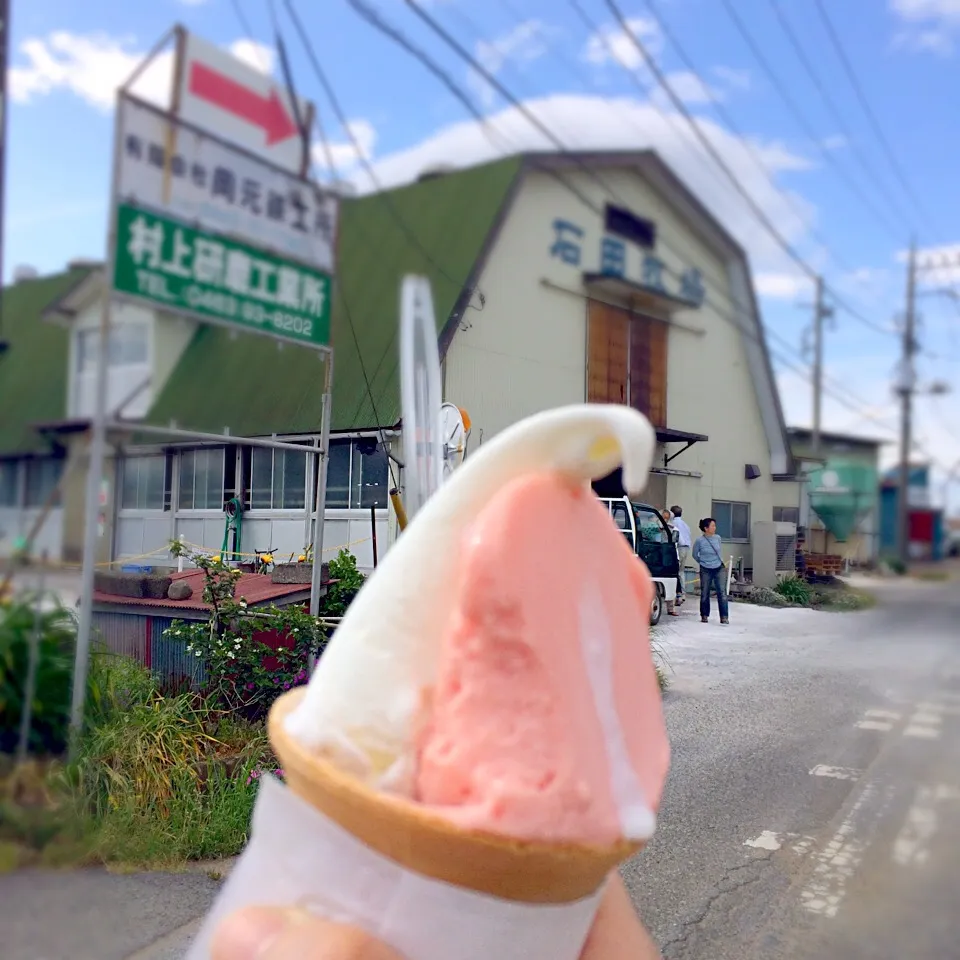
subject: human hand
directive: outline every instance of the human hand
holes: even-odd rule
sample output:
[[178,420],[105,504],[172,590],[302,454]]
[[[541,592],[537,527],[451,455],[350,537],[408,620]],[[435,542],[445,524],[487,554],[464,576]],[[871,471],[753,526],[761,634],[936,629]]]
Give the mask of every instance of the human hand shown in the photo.
[[[302,910],[281,908],[252,907],[242,910],[228,918],[216,932],[212,949],[212,960],[403,960],[394,950],[357,928],[328,921]],[[621,880],[618,876],[609,885],[579,960],[661,960],[658,949],[638,919]]]

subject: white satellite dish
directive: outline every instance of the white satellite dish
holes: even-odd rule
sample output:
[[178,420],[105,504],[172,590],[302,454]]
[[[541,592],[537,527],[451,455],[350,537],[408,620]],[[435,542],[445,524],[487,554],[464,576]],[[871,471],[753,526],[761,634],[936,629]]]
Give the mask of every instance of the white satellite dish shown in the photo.
[[465,418],[464,412],[454,404],[449,402],[444,402],[441,407],[441,428],[443,440],[444,461],[443,466],[443,475],[445,480],[462,462],[466,452],[466,445],[469,432],[469,418]]
[[401,292],[400,348],[401,399],[405,466],[405,496],[407,516],[410,520],[441,484],[444,474],[444,449],[441,422],[442,387],[435,317],[429,279],[410,275],[403,278]]

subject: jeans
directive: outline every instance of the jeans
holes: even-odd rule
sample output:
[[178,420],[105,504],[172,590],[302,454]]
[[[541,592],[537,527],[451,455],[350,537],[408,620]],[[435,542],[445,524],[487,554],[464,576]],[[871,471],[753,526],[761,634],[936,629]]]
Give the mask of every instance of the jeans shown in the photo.
[[685,593],[685,572],[686,562],[690,553],[690,547],[680,546],[678,548],[679,565],[678,588],[678,595],[682,597]]
[[720,568],[710,569],[700,566],[700,611],[701,617],[708,618],[711,612],[710,595],[711,586],[716,591],[721,620],[727,620],[729,616],[728,601],[725,592],[725,568],[721,566]]

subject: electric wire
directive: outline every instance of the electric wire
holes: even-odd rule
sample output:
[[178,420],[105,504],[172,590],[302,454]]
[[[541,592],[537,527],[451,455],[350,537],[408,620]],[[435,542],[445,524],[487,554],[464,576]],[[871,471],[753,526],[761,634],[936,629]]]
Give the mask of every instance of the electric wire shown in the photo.
[[[521,103],[517,99],[515,95],[474,61],[461,45],[454,40],[451,44],[471,65],[475,65],[484,78],[490,80],[501,95],[516,106],[535,127],[552,141],[563,154],[577,160],[549,128],[547,127]],[[769,349],[763,338],[763,330],[762,325],[758,330],[745,327],[737,317],[721,309],[707,298],[703,302],[714,311],[720,318],[733,325],[745,336],[760,343],[765,350]],[[578,190],[571,188],[571,192],[593,212],[599,216],[603,216],[603,211],[598,208]],[[840,403],[858,413],[863,413],[862,408],[858,408],[853,401],[837,393],[834,398]],[[433,19],[423,13],[412,0],[405,0],[408,4],[420,13],[421,17],[428,20]],[[404,45],[404,50],[419,59],[425,55],[421,52],[417,53]],[[668,273],[677,274],[665,263],[664,268]],[[437,31],[442,36],[450,36],[441,28]],[[609,191],[609,187],[601,181],[601,186]],[[584,171],[589,174],[595,173],[588,168]],[[833,391],[825,390],[829,395],[833,395]],[[569,190],[572,185],[565,183]],[[862,399],[858,398],[861,404],[865,403]],[[356,0],[350,0],[352,6]]]
[[[889,196],[890,191],[881,177],[863,155],[858,146],[855,138],[851,133],[844,117],[819,75],[817,70],[812,63],[803,45],[786,16],[778,0],[769,0],[770,5],[780,26],[804,71],[844,136],[856,161],[866,176],[871,178],[883,196]],[[904,210],[898,209],[898,215],[906,222],[910,220],[910,216],[904,216]]]
[[858,78],[857,74],[822,0],[814,0],[817,11],[830,41],[859,103],[873,130],[875,136],[901,186],[916,208],[926,217],[926,211],[915,194],[891,146]]
[[[779,230],[747,190],[697,123],[646,47],[630,28],[625,16],[615,0],[604,0],[607,6],[619,24],[625,35],[640,54],[645,64],[667,94],[677,111],[682,115],[705,149],[723,171],[736,191],[743,198],[760,222],[778,244],[808,278],[815,281],[819,275],[795,249]],[[836,304],[874,332],[891,335],[892,331],[870,319],[851,307],[835,289],[828,288]],[[569,0],[574,6],[579,7],[578,0]]]

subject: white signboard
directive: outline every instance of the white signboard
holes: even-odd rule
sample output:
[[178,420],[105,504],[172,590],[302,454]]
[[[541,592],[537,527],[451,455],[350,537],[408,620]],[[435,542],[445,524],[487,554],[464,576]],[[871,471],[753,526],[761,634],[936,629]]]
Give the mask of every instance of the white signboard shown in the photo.
[[337,197],[294,175],[176,121],[159,109],[127,97],[121,97],[118,108],[120,147],[116,190],[120,201],[150,208],[205,230],[226,235],[287,258],[298,260],[332,274],[338,211]]
[[[299,98],[296,112],[285,85],[233,56],[229,52],[187,33],[184,39],[182,66],[178,74],[179,89],[176,93],[179,118],[225,139],[295,174],[304,175],[309,169],[309,133],[313,118],[313,105]],[[306,143],[297,124],[298,111],[300,122],[307,128]]]

